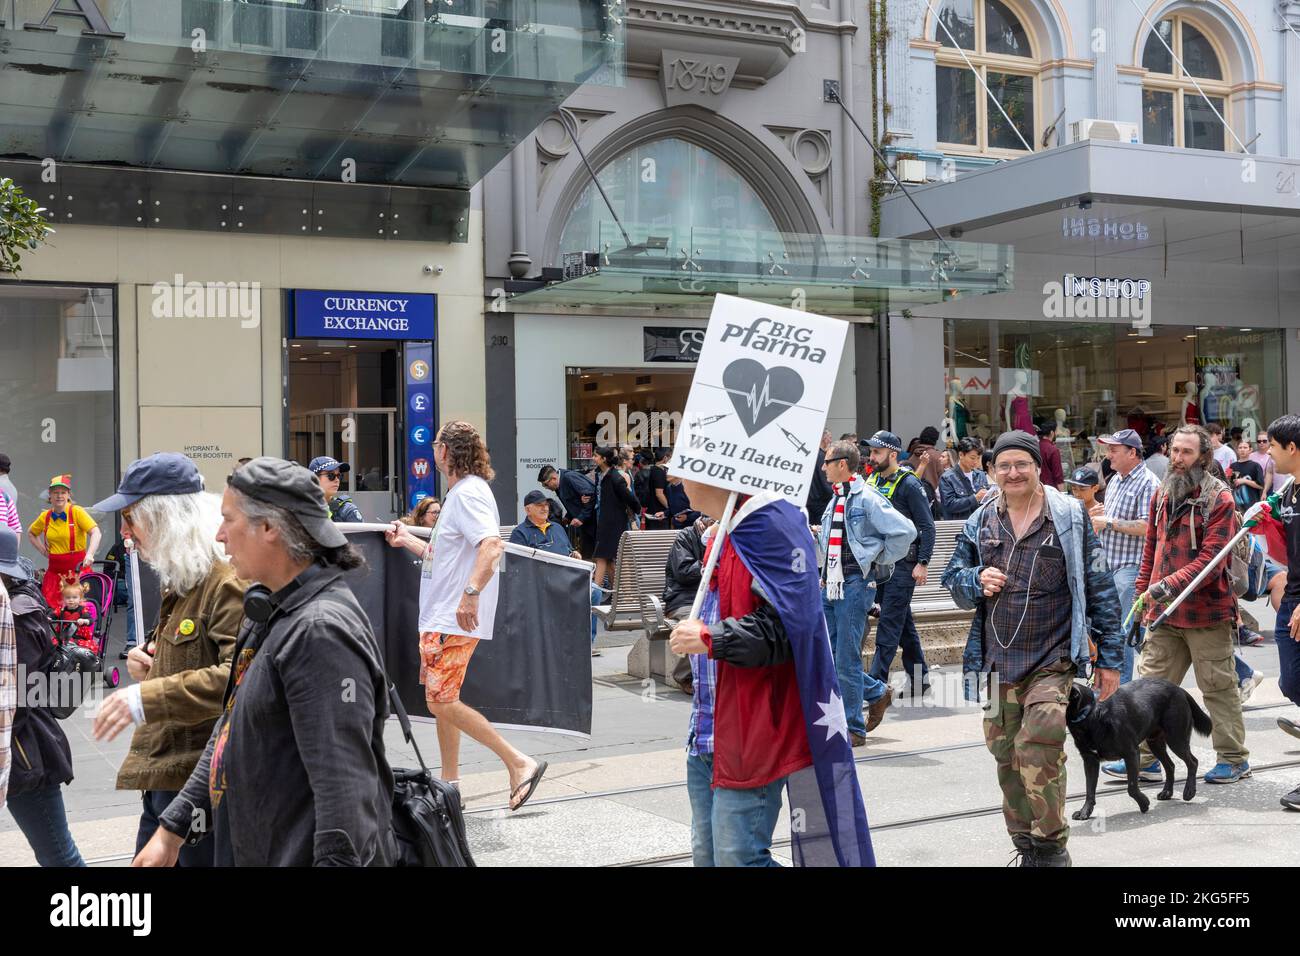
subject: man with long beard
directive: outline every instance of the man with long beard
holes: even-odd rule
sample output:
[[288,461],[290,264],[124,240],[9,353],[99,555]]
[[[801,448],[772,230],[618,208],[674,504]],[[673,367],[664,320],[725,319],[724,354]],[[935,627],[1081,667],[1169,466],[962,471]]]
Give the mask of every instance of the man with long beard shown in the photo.
[[[1135,591],[1139,594],[1137,612],[1150,624],[1220,552],[1240,526],[1228,486],[1207,472],[1213,453],[1210,433],[1200,426],[1186,424],[1175,431],[1171,444],[1169,469],[1154,500]],[[1234,666],[1232,627],[1236,614],[1228,561],[1224,560],[1160,626],[1149,628],[1138,666],[1139,678],[1163,677],[1178,686],[1191,666],[1213,722],[1212,740],[1219,762],[1204,776],[1207,783],[1233,783],[1250,774],[1243,717]],[[1141,778],[1160,779],[1161,766],[1144,742],[1139,753]],[[1127,776],[1124,760],[1103,765],[1103,771],[1114,776]]]
[[[179,453],[158,453],[130,464],[115,495],[95,505],[95,511],[121,511],[123,535],[133,537],[138,552],[156,570],[163,588],[158,625],[146,645],[128,650],[127,669],[138,682],[106,697],[92,726],[96,740],[111,740],[128,727],[135,727],[129,751],[117,775],[117,789],[143,791],[143,809],[137,836],[136,853],[146,845],[159,826],[158,817],[183,787],[197,764],[220,713],[243,610],[244,587],[215,537],[221,523],[220,498],[204,491],[203,480],[194,462]],[[181,848],[178,865],[186,867],[213,865],[213,840]]]

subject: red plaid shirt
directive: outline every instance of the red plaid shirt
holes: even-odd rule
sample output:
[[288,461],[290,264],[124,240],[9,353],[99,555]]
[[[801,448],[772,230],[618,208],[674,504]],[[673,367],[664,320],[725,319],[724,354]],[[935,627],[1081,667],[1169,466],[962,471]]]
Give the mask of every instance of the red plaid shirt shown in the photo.
[[[1176,507],[1158,490],[1153,498],[1145,545],[1135,589],[1140,596],[1154,584],[1162,588],[1170,601],[1177,596],[1224,547],[1240,527],[1231,494],[1220,481],[1206,482],[1199,494],[1185,500]],[[1235,620],[1235,600],[1229,575],[1229,560],[1225,560],[1176,610],[1166,622],[1171,626],[1181,628],[1206,628]],[[1149,606],[1145,612],[1145,621],[1151,623],[1166,603]],[[1157,549],[1160,553],[1160,565],[1153,570]],[[1208,522],[1204,501],[1208,497],[1210,502]]]

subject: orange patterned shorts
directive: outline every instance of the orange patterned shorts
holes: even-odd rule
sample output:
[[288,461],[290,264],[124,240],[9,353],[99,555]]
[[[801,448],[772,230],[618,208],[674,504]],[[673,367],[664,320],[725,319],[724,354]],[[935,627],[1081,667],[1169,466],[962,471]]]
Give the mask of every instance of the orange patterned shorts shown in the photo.
[[469,662],[479,639],[455,634],[443,635],[436,632],[425,632],[420,635],[420,683],[424,685],[426,703],[450,703],[458,700]]

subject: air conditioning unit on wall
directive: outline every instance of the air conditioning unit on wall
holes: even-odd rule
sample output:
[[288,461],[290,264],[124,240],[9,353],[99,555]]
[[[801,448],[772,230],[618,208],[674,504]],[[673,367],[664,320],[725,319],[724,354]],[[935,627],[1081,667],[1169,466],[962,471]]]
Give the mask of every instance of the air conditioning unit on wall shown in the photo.
[[900,181],[904,183],[915,184],[923,184],[927,182],[925,161],[920,159],[906,159],[900,158],[896,160],[895,171]]
[[1136,123],[1096,119],[1083,119],[1070,124],[1070,142],[1073,143],[1091,139],[1118,142],[1141,143],[1140,132]]

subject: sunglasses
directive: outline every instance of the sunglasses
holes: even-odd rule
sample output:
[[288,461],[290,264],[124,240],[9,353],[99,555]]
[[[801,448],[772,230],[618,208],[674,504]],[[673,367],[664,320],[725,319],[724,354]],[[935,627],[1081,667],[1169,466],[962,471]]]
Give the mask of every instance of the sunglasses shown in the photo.
[[336,471],[329,472],[323,472],[321,476],[332,481],[339,481],[341,477],[340,473]]
[[842,461],[846,461],[847,459],[843,457],[836,457],[832,458],[828,458],[824,459],[824,464],[829,464],[833,462]]

